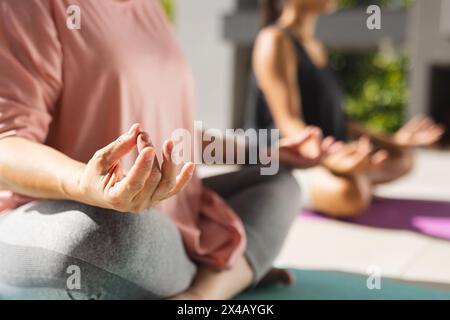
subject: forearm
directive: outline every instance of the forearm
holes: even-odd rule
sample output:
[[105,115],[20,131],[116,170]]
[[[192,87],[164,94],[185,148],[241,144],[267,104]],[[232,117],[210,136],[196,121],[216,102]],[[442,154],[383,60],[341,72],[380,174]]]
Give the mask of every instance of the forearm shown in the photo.
[[291,118],[285,119],[281,119],[277,121],[276,120],[276,125],[280,130],[280,135],[283,137],[291,137],[296,136],[305,130],[307,126],[303,120],[299,118],[289,117]]
[[47,146],[35,143],[22,138],[14,137],[0,139],[0,188],[10,190],[16,193],[35,198],[42,199],[56,199],[77,200],[77,173],[81,171],[84,165]]

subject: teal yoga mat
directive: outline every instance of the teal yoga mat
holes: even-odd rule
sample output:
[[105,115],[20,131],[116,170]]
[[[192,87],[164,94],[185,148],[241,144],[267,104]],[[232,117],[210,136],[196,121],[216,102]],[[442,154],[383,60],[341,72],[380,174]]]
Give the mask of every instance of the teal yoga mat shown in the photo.
[[268,288],[256,289],[239,295],[235,300],[356,300],[422,300],[450,300],[450,291],[437,290],[421,286],[413,285],[386,279],[381,279],[381,290],[369,290],[367,287],[367,277],[358,275],[329,271],[291,270],[296,275],[296,281],[294,285],[290,286],[276,286]]

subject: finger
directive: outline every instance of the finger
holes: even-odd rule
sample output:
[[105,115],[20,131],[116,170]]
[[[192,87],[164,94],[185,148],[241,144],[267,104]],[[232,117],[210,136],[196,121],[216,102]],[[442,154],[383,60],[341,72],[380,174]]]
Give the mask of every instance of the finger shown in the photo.
[[353,142],[348,144],[343,144],[342,148],[333,156],[337,159],[336,160],[348,157],[352,155],[357,151],[358,147],[358,143],[357,142]]
[[117,168],[120,167],[120,163],[118,163],[110,169],[106,175],[102,178],[102,186],[103,190],[108,190],[115,185],[116,182],[119,181],[119,177],[117,173],[119,169]]
[[353,167],[357,170],[366,165],[370,162],[370,154],[372,150],[372,146],[370,140],[367,136],[362,136],[358,141],[355,148],[353,153],[349,154],[347,160],[351,162]]
[[358,150],[362,152],[366,152],[368,151],[370,152],[372,148],[372,144],[370,138],[367,136],[362,136],[358,141]]
[[307,128],[311,133],[312,135],[320,138],[321,140],[323,137],[323,132],[319,127],[311,126]]
[[371,145],[369,143],[369,145],[364,142],[363,144],[359,146],[353,155],[354,160],[358,163],[365,161],[366,159],[369,160],[372,149]]
[[434,124],[434,125],[430,127],[427,131],[427,133],[433,136],[442,136],[445,132],[445,128],[439,125]]
[[436,126],[433,130],[433,134],[436,141],[434,142],[437,142],[445,133],[445,128],[442,126],[436,125]]
[[162,200],[169,198],[175,195],[181,191],[188,183],[191,179],[195,171],[195,164],[193,163],[188,163],[183,166],[183,167],[179,175],[177,176],[175,185],[173,188]]
[[373,156],[372,154],[371,163],[373,167],[377,167],[383,164],[389,157],[389,153],[385,150],[379,150],[381,151],[377,151]]
[[96,152],[93,158],[97,161],[96,166],[99,171],[103,174],[110,170],[118,161],[132,150],[136,144],[136,140],[140,129],[140,124],[134,124],[131,128],[127,133],[122,135],[112,143]]
[[330,149],[336,141],[334,137],[327,137],[323,140],[322,145],[322,152],[324,153],[328,153]]
[[440,139],[445,132],[444,129],[436,126],[434,128],[430,129],[426,132],[418,133],[415,137],[418,143],[422,145],[429,145],[434,143],[440,140]]
[[356,171],[359,171],[368,166],[371,160],[370,153],[360,153],[356,155],[352,158],[352,160],[354,169],[352,170]]
[[148,179],[151,173],[154,161],[155,156],[155,152],[154,148],[146,147],[141,152],[138,156],[134,164],[126,176],[113,188],[114,192],[113,196],[119,196],[126,200],[130,201],[134,199],[136,195],[140,193],[143,188],[145,187],[147,179]]
[[340,151],[344,148],[345,144],[343,143],[344,142],[338,141],[334,143],[333,144],[329,149],[328,154],[332,154],[336,153]]
[[423,119],[423,117],[421,116],[415,116],[402,127],[401,130],[408,131],[415,131],[415,127],[416,129],[417,127]]
[[139,133],[137,145],[138,149],[138,152],[140,152],[146,147],[154,147],[153,143],[151,141],[150,137],[148,133],[144,131],[140,131]]
[[418,133],[422,131],[425,131],[432,127],[434,124],[434,123],[430,118],[426,117],[424,117],[419,123],[416,127],[414,131],[413,132],[414,134]]
[[[155,154],[152,167],[151,172],[146,181],[144,187],[133,199],[134,204],[140,208],[136,211],[142,211],[140,209],[145,209],[150,207],[151,200],[160,182],[161,178],[161,174],[158,160]],[[138,150],[141,150],[147,147],[153,148],[153,145],[150,139],[148,134],[145,132],[141,132],[138,138]]]
[[323,155],[321,147],[322,147],[323,138],[323,134],[321,129],[316,127],[311,127],[310,129],[311,133],[311,137],[301,145],[306,147],[310,158],[315,159],[321,158]]
[[358,140],[356,149],[352,155],[358,158],[362,157],[363,158],[367,156],[371,153],[373,147],[371,141],[369,140],[371,139],[366,136],[363,136]]
[[335,138],[333,137],[326,137],[322,142],[320,150],[321,153],[319,157],[321,161],[324,157],[325,157],[330,154],[330,151],[332,147],[335,143]]
[[175,187],[177,175],[177,165],[173,162],[172,155],[174,144],[173,140],[167,140],[163,146],[163,161],[162,168],[161,172],[162,176],[161,180],[155,192],[152,197],[151,201],[158,201],[163,198]]
[[[152,142],[148,133],[143,131],[139,133],[137,145],[139,153],[140,151],[146,147],[153,147],[154,149],[154,146]],[[160,167],[159,162],[157,157],[155,157],[153,165],[153,172],[159,171]]]

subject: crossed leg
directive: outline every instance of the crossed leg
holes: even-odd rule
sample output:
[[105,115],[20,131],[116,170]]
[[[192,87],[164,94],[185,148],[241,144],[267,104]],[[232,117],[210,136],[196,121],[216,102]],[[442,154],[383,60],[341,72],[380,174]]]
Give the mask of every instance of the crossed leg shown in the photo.
[[[373,190],[376,185],[390,182],[398,179],[408,174],[413,169],[413,157],[410,149],[387,152],[385,158],[378,164],[372,166],[370,152],[366,149],[366,157],[360,157],[356,154],[341,158],[335,159],[336,161],[327,167],[323,166],[314,170],[310,175],[309,184],[311,199],[311,209],[336,218],[350,218],[358,216],[362,213],[370,206],[373,196]],[[344,161],[352,162],[349,169],[345,172],[334,172],[331,168],[337,167]],[[357,168],[361,162],[363,167]]]
[[204,180],[205,185],[220,194],[235,211],[244,223],[247,239],[247,248],[245,253],[231,269],[218,272],[206,267],[200,267],[192,286],[185,292],[175,297],[175,299],[227,299],[254,285],[275,282],[289,283],[293,280],[286,271],[278,269],[272,269],[272,264],[279,252],[292,223],[299,210],[300,206],[298,195],[300,189],[288,169],[281,169],[280,173],[274,176],[261,176],[259,167],[252,167],[241,171]]

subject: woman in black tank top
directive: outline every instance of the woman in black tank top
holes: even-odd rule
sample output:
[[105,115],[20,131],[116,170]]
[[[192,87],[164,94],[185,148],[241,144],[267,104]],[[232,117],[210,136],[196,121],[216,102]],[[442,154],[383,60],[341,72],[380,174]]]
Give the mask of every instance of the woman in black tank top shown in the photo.
[[[340,140],[346,140],[345,118],[342,106],[343,97],[341,88],[336,78],[334,73],[328,65],[324,66],[317,66],[311,59],[302,44],[290,29],[279,29],[290,41],[295,51],[295,55],[297,62],[301,61],[301,65],[297,63],[297,78],[298,84],[301,89],[301,107],[302,112],[301,116],[306,124],[319,127],[326,136],[333,136]],[[257,128],[270,128],[275,127],[273,117],[262,90],[257,85],[256,90],[256,116],[255,123]]]
[[[309,126],[321,128],[323,134],[347,142],[347,133],[360,138],[356,142],[344,143],[342,149],[324,159],[322,166],[307,175],[302,173],[298,174],[304,192],[310,194],[307,200],[309,208],[336,217],[352,217],[361,213],[371,204],[373,185],[393,181],[407,174],[412,168],[412,147],[434,144],[443,135],[443,129],[428,118],[415,118],[392,136],[372,133],[359,124],[346,121],[342,107],[343,97],[340,86],[328,64],[325,50],[315,36],[315,24],[319,15],[333,11],[336,7],[336,0],[262,0],[266,27],[261,30],[256,41],[253,58],[254,73],[256,78],[256,95],[247,118],[247,127],[251,126],[259,129],[278,128],[284,137],[295,136]],[[375,153],[372,149],[372,143],[379,149]],[[311,145],[306,147],[313,150],[319,146]]]

